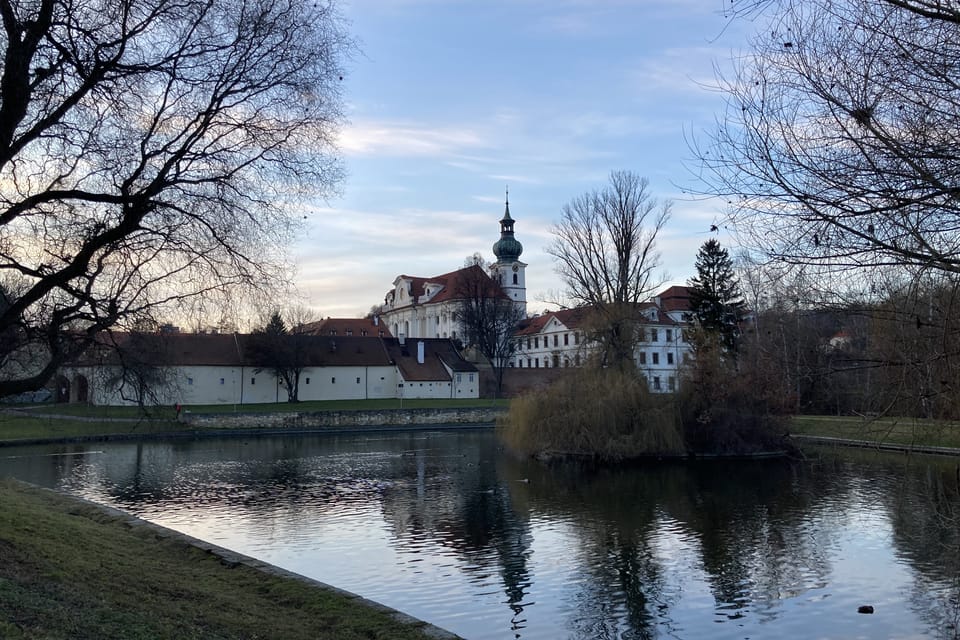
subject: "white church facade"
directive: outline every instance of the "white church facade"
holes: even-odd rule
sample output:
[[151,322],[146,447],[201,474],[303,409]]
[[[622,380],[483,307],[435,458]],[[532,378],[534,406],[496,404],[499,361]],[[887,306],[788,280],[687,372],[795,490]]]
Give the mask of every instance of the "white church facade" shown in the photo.
[[379,321],[386,325],[395,338],[446,338],[457,340],[463,336],[463,330],[456,318],[458,306],[478,289],[509,298],[526,314],[526,298],[525,265],[519,258],[524,248],[514,235],[514,224],[507,200],[504,215],[500,222],[500,238],[492,247],[496,260],[486,271],[478,265],[472,265],[447,273],[431,277],[400,275],[396,277],[380,308]]

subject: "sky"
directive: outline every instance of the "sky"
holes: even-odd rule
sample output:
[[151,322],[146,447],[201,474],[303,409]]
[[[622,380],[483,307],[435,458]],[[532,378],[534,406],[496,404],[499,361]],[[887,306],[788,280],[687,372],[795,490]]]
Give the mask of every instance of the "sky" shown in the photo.
[[525,247],[521,258],[527,265],[528,311],[535,312],[551,308],[545,301],[563,288],[545,248],[564,205],[581,194],[604,187],[612,170],[628,170],[648,178],[653,196],[673,202],[673,214],[658,239],[665,284],[683,284],[695,274],[694,259],[701,244],[713,236],[732,249],[723,229],[712,235],[709,228],[722,214],[722,202],[694,198],[684,191],[697,189],[696,167],[689,140],[702,138],[722,113],[723,95],[716,90],[716,68],[728,69],[733,57],[747,48],[748,35],[757,25],[725,20],[720,0],[344,0],[341,8],[361,51],[347,62],[344,86],[347,119],[338,141],[347,173],[339,196],[313,204],[294,252],[298,265],[297,284],[306,304],[322,317],[360,317],[379,303],[398,274],[427,277],[455,270],[475,251],[492,260],[507,188],[516,237]]

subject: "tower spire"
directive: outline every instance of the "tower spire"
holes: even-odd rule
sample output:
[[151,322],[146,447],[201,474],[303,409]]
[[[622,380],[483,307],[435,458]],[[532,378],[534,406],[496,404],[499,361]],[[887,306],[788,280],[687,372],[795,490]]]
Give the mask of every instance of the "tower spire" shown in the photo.
[[493,245],[493,251],[499,263],[510,263],[517,262],[522,251],[522,244],[514,238],[514,221],[510,215],[509,206],[509,188],[507,187],[506,191],[505,208],[505,212],[503,217],[500,222],[500,226],[501,236],[500,240]]

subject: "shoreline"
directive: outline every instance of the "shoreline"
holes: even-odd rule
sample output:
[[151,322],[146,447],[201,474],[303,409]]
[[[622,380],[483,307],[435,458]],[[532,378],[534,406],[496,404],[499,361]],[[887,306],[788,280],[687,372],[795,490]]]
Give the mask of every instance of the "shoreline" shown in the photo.
[[59,444],[77,444],[99,442],[125,442],[194,439],[210,439],[222,437],[248,437],[312,435],[336,435],[411,431],[494,429],[494,422],[422,424],[389,424],[364,426],[281,428],[215,428],[186,431],[176,431],[141,433],[114,433],[110,434],[40,438],[0,439],[0,448],[8,447]]
[[283,568],[278,566],[132,515],[122,510],[74,495],[42,487],[28,483],[23,483],[32,488],[42,491],[46,491],[89,506],[132,529],[141,529],[149,531],[158,538],[168,540],[178,544],[195,548],[215,557],[228,569],[243,566],[279,578],[294,580],[315,589],[320,589],[343,597],[355,603],[385,614],[400,625],[415,626],[427,637],[436,640],[461,640],[461,637],[447,630],[398,610],[355,593]]

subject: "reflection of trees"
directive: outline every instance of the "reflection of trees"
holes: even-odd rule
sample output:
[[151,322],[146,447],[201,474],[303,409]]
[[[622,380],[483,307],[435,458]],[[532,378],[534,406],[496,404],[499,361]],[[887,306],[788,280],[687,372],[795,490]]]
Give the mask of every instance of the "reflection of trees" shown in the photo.
[[[390,542],[399,552],[419,556],[456,556],[459,568],[475,586],[492,584],[503,593],[518,636],[541,587],[559,588],[569,603],[566,625],[578,637],[649,637],[670,631],[679,637],[692,637],[677,611],[683,591],[675,568],[682,563],[685,577],[704,575],[720,621],[741,616],[776,617],[780,601],[827,584],[840,530],[861,510],[889,514],[896,551],[914,575],[912,607],[933,629],[948,637],[955,633],[960,569],[960,511],[956,459],[937,466],[929,457],[907,466],[902,456],[881,457],[869,452],[823,452],[800,464],[782,461],[663,464],[601,469],[572,465],[546,466],[500,457],[488,433],[460,432],[438,435],[403,433],[375,436],[255,438],[94,446],[104,454],[85,454],[86,447],[72,445],[55,448],[60,455],[29,456],[37,447],[3,461],[3,472],[54,487],[63,474],[76,474],[69,489],[144,514],[176,504],[218,508],[233,518],[253,521],[257,530],[283,535],[301,526],[310,531],[335,524],[336,516],[348,507],[377,510],[391,530]],[[555,552],[575,554],[569,584],[533,583],[531,557],[536,530],[530,520],[554,522],[569,544]]]
[[[655,546],[661,520],[659,501],[665,495],[676,495],[685,471],[678,467],[659,467],[652,473],[624,468],[586,471],[578,465],[559,465],[533,469],[526,490],[519,495],[529,504],[531,512],[565,521],[575,528],[579,541],[579,569],[587,578],[576,584],[570,596],[573,614],[566,622],[573,636],[596,638],[629,637],[647,638],[656,635],[655,624],[673,626],[668,614],[675,595],[668,587],[664,568]],[[510,474],[509,467],[519,463],[507,461],[505,476]]]
[[[690,470],[686,499],[668,502],[665,507],[677,518],[687,524],[699,539],[703,565],[719,610],[724,611],[729,618],[738,618],[745,608],[770,609],[778,600],[826,585],[830,569],[828,553],[832,528],[810,526],[813,513],[836,519],[835,505],[844,503],[834,497],[841,488],[819,473],[808,474],[802,466],[778,460],[768,461],[703,463]],[[826,508],[819,506],[824,500],[832,506]]]
[[[718,608],[730,618],[740,617],[749,609],[771,609],[779,600],[825,584],[829,570],[829,528],[810,526],[811,512],[833,519],[843,486],[818,473],[807,473],[802,465],[781,461],[654,465],[591,471],[578,467],[551,467],[542,478],[531,479],[528,499],[532,513],[544,512],[574,524],[581,544],[581,565],[590,577],[573,596],[578,614],[567,623],[583,637],[613,637],[626,632],[630,637],[651,637],[664,628],[678,628],[681,622],[673,620],[670,613],[681,593],[671,582],[669,565],[677,564],[673,555],[693,549],[698,555]],[[662,541],[674,522],[680,525],[672,540]]]
[[511,503],[512,484],[503,482],[494,463],[498,455],[495,441],[488,437],[476,438],[476,434],[461,434],[464,441],[433,448],[416,450],[392,462],[401,470],[397,475],[416,479],[415,483],[395,483],[383,495],[384,518],[392,525],[395,543],[401,550],[420,551],[423,544],[434,544],[439,541],[463,560],[462,570],[472,576],[471,580],[482,584],[490,574],[499,572],[512,616],[511,623],[515,633],[524,627],[524,602],[531,580],[528,564],[531,537],[525,512],[515,510]]
[[874,491],[870,496],[887,509],[892,527],[894,544],[901,559],[905,560],[914,571],[914,585],[910,600],[913,608],[939,637],[960,638],[960,520],[960,467],[955,459],[901,456],[862,452],[857,455],[847,456],[833,464],[855,465],[858,474],[871,478]]

